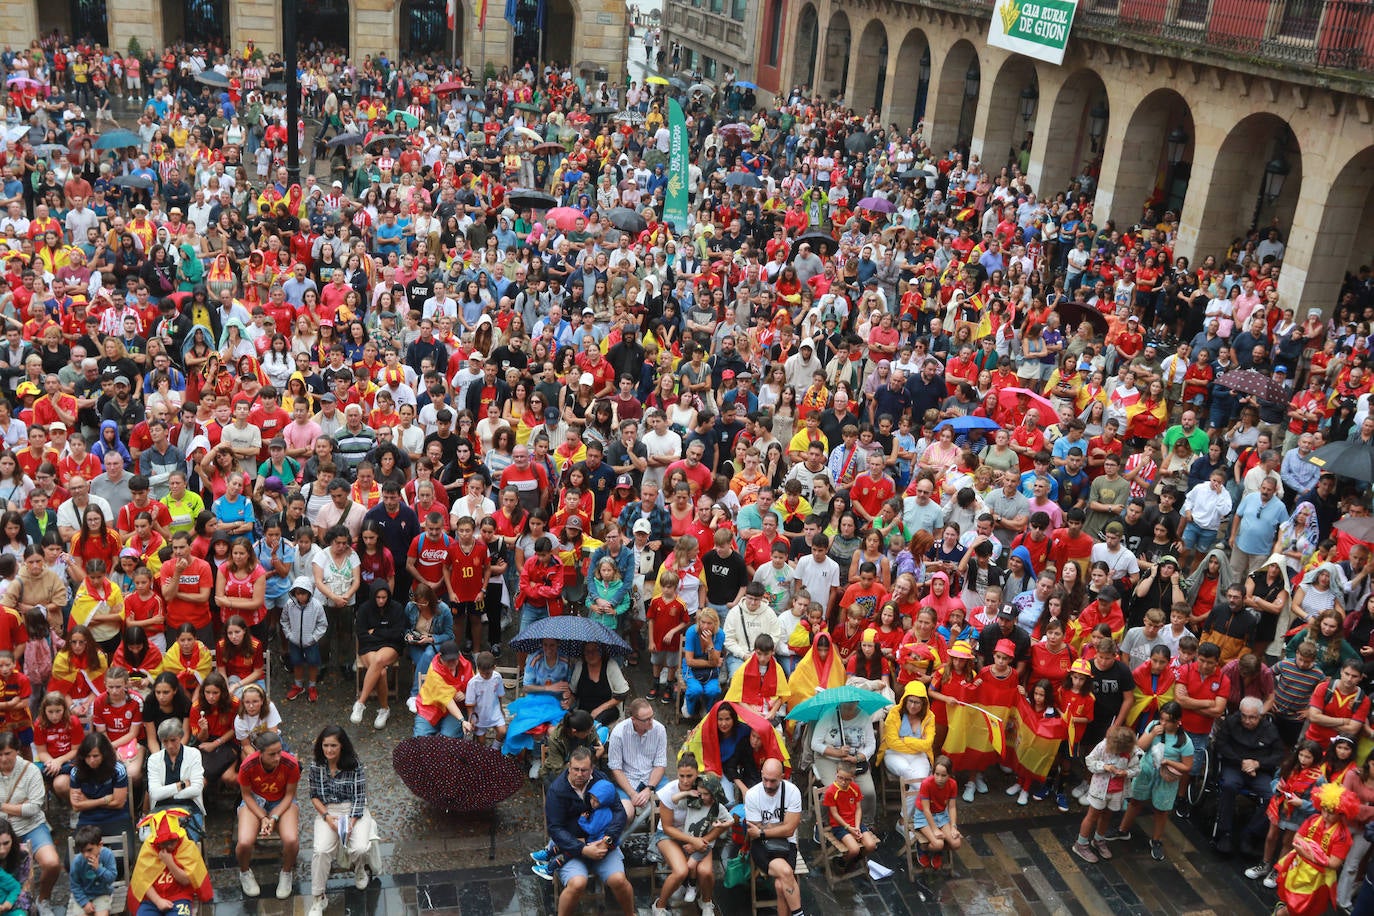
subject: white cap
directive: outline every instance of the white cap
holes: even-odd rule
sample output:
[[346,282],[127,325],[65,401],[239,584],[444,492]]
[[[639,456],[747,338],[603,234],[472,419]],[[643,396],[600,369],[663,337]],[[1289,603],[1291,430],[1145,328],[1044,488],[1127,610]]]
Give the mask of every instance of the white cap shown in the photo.
[[632,533],[638,533],[642,532],[648,534],[652,533],[652,526],[648,519],[641,518],[632,525]]
[[583,372],[579,379],[579,385],[593,386],[595,383],[595,378],[590,372]]

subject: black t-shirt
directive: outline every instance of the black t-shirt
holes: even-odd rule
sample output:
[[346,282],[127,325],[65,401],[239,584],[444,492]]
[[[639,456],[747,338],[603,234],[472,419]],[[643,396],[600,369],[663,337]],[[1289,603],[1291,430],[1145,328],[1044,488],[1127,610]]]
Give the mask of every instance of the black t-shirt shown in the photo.
[[711,604],[732,604],[742,587],[747,585],[748,579],[747,567],[743,558],[737,551],[732,550],[728,556],[722,558],[714,548],[705,554],[702,559],[707,585],[707,602]]
[[1104,670],[1098,667],[1096,660],[1091,664],[1093,691],[1095,699],[1094,712],[1090,730],[1100,738],[1117,715],[1126,699],[1131,693],[1134,683],[1131,668],[1118,658],[1111,667]]
[[1133,553],[1139,556],[1142,546],[1147,545],[1153,540],[1153,523],[1143,514],[1135,523],[1124,523],[1123,545]]
[[424,281],[414,279],[405,286],[405,293],[409,309],[420,310],[425,302],[434,295],[433,281],[428,279]]

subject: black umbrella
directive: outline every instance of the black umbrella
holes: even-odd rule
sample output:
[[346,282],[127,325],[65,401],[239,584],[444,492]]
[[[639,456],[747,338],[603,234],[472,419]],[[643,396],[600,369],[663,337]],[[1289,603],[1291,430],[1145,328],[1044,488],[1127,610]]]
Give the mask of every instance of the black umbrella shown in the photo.
[[1108,323],[1105,316],[1095,308],[1087,305],[1073,302],[1063,302],[1056,306],[1056,310],[1061,318],[1063,327],[1072,333],[1072,329],[1076,329],[1085,320],[1091,324],[1095,335],[1105,336],[1108,330]]
[[1284,403],[1290,400],[1292,395],[1282,384],[1268,375],[1252,369],[1236,369],[1224,373],[1216,378],[1215,383],[1236,392],[1247,394],[1272,403]]
[[514,794],[524,785],[526,775],[517,758],[506,756],[498,749],[474,741],[437,736],[407,738],[397,745],[392,754],[392,768],[411,792],[445,812],[454,813],[489,811]]
[[111,182],[112,185],[140,190],[147,190],[153,188],[155,183],[153,179],[145,175],[126,175],[114,178]]
[[1367,445],[1357,440],[1344,440],[1325,445],[1313,452],[1306,460],[1326,472],[1340,476],[1366,482],[1374,482],[1374,446]]
[[637,235],[647,229],[647,222],[638,212],[626,207],[611,208],[604,216],[617,229]]
[[387,146],[394,144],[399,141],[403,141],[404,137],[392,134],[385,134],[375,137],[365,145],[370,149],[380,145]]
[[845,147],[848,152],[855,155],[862,155],[872,148],[873,142],[873,138],[868,134],[864,132],[858,132],[847,138],[845,142]]
[[514,191],[507,195],[507,201],[516,209],[548,210],[559,205],[557,199],[551,195],[537,190],[522,189]]
[[1369,543],[1374,543],[1374,518],[1368,517],[1347,517],[1336,522],[1333,527],[1346,533],[1358,541]]
[[814,252],[823,256],[830,256],[836,253],[838,249],[838,243],[830,234],[819,231],[814,231],[801,235],[794,243],[789,256],[789,260],[795,257],[798,250],[803,243],[809,244]]
[[222,88],[228,87],[230,82],[229,78],[213,70],[205,70],[195,75],[195,81],[208,86]]
[[351,146],[362,142],[365,138],[364,134],[357,132],[339,134],[331,139],[326,143],[327,147],[332,147]]
[[759,178],[751,172],[744,172],[736,171],[728,174],[725,179],[725,185],[733,187],[761,188],[762,184]]
[[285,81],[272,81],[264,84],[262,88],[265,93],[285,93],[287,88]]
[[599,117],[616,114],[621,110],[616,106],[596,106],[588,110],[588,114]]

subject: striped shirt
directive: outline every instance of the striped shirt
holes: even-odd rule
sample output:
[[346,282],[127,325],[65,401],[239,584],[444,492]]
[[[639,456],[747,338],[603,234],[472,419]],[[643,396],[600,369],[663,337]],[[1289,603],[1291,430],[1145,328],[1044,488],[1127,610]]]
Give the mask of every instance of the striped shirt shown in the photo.
[[1275,715],[1285,719],[1294,720],[1298,718],[1300,713],[1309,707],[1314,691],[1325,679],[1320,667],[1315,664],[1306,669],[1300,668],[1294,659],[1286,658],[1273,667],[1275,682],[1275,703],[1273,710]]

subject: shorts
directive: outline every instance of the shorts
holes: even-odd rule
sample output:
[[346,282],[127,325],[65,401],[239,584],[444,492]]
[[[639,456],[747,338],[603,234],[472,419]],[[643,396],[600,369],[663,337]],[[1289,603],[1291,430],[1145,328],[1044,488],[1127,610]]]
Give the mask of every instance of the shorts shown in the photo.
[[[931,823],[927,820],[923,811],[919,807],[913,811],[912,818],[913,826],[917,829],[922,829],[930,827]],[[940,811],[938,812],[933,812],[933,818],[934,826],[938,828],[943,828],[949,824],[949,816],[947,811]]]
[[33,744],[34,736],[34,731],[32,727],[29,727],[17,733],[16,736],[22,745],[28,746]]
[[[266,811],[270,812],[280,801],[270,801],[261,796],[254,793],[253,797],[257,804]],[[238,808],[246,808],[246,802],[240,801]],[[299,800],[298,798],[292,803],[299,808]]]
[[[649,844],[651,849],[656,849],[662,841],[667,841],[673,843],[677,842],[661,830],[657,830],[651,838]],[[687,855],[688,862],[698,862],[712,854],[713,847],[709,847],[704,851],[694,852]]]
[[767,851],[762,842],[750,843],[749,850],[750,858],[758,870],[764,873],[768,872],[771,861],[778,859],[784,860],[795,873],[798,854],[798,846],[794,843],[788,843],[788,852],[784,855],[773,854]]
[[1123,808],[1125,794],[1124,790],[1110,793],[1104,797],[1091,794],[1086,795],[1085,800],[1092,809],[1097,811],[1108,810],[1119,813]]
[[650,661],[652,666],[659,667],[666,667],[676,670],[680,664],[680,651],[654,651],[650,653]]
[[47,824],[43,823],[35,827],[27,833],[19,835],[21,842],[28,844],[30,854],[34,853],[46,846],[55,846],[51,832]]
[[1219,532],[1207,530],[1190,521],[1185,526],[1182,541],[1184,547],[1198,553],[1206,553],[1214,546],[1219,536]]
[[457,601],[452,604],[451,609],[452,614],[455,619],[465,616],[482,616],[484,611],[476,601]]
[[[838,841],[843,842],[845,838],[851,835],[848,828],[833,826],[830,829],[832,835]],[[859,830],[859,834],[870,833],[874,832],[866,825],[860,824]]]
[[586,878],[593,874],[604,884],[611,877],[617,874],[624,875],[624,860],[622,850],[614,847],[601,861],[585,860],[579,857],[570,859],[558,869],[559,880],[565,885],[572,879],[577,877]]
[[[112,904],[112,895],[106,895],[94,896],[90,901],[97,913],[103,912],[107,913],[110,912]],[[69,899],[69,904],[67,910],[68,916],[85,916],[85,909],[73,899]]]
[[322,657],[319,643],[308,646],[299,646],[295,644],[288,643],[288,654],[291,666],[296,669],[303,666],[317,668],[322,666]]

